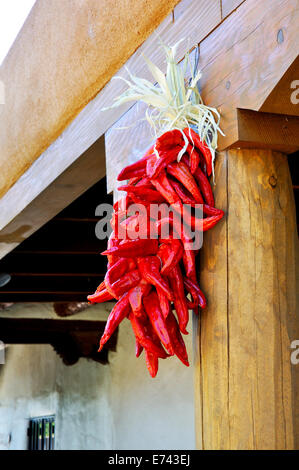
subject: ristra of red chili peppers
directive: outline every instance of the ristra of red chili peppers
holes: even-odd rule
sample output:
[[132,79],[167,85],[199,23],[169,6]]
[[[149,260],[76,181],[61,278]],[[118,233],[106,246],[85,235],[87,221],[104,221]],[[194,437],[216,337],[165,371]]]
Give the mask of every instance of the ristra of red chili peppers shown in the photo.
[[[165,359],[175,354],[187,367],[189,364],[187,352],[182,335],[187,334],[189,310],[193,309],[196,313],[208,304],[198,284],[195,260],[198,250],[190,249],[191,232],[198,227],[203,232],[212,228],[225,215],[222,210],[215,208],[213,193],[209,180],[212,170],[212,155],[207,146],[192,129],[187,128],[182,131],[176,129],[164,133],[139,161],[123,169],[118,177],[119,182],[128,180],[127,184],[120,187],[128,195],[114,204],[114,212],[111,222],[113,231],[109,239],[107,250],[102,253],[108,257],[108,270],[104,280],[93,294],[87,297],[90,303],[106,302],[113,299],[118,300],[109,316],[100,344],[100,351],[122,321],[126,318],[130,321],[136,340],[136,357],[140,356],[144,349],[145,361],[150,374],[153,378],[158,372],[158,359]],[[180,218],[186,214],[184,203],[194,208],[198,204],[202,204],[203,218],[199,220],[191,213],[189,222],[183,225]],[[145,209],[146,219],[140,222],[138,215],[130,215],[128,208],[134,203],[142,204]],[[174,212],[165,216],[159,211],[155,217],[150,210],[152,204],[162,204],[170,205]],[[168,226],[169,236],[165,237],[162,229]]]

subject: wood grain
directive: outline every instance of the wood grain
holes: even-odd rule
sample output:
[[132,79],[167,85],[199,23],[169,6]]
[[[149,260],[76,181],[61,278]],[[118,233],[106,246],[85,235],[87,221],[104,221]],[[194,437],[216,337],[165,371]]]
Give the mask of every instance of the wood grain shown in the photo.
[[299,118],[296,116],[292,116],[280,114],[266,113],[240,109],[237,109],[238,133],[237,141],[233,145],[233,147],[254,148],[264,148],[276,150],[288,154],[293,153],[299,150]]
[[290,362],[290,345],[293,339],[299,337],[299,313],[296,309],[295,260],[295,245],[296,233],[294,200],[286,155],[268,150],[228,150],[226,155],[227,173],[227,186],[224,174],[216,185],[216,205],[221,205],[227,188],[227,218],[212,231],[206,235],[203,249],[201,283],[208,296],[209,307],[202,317],[200,338],[202,365],[198,373],[202,375],[203,417],[203,441],[205,449],[292,449],[298,447],[298,369]]

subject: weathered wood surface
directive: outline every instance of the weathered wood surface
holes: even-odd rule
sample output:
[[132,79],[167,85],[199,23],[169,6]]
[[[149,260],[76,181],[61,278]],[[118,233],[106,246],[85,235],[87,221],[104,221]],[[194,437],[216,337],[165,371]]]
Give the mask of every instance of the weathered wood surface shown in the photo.
[[201,388],[202,412],[195,417],[202,432],[202,440],[197,446],[207,449],[289,449],[298,448],[298,402],[299,368],[290,361],[290,345],[293,340],[299,338],[299,314],[296,310],[295,260],[296,232],[294,201],[286,156],[269,150],[230,150],[220,156],[216,166],[216,205],[224,209],[228,217],[205,235],[201,261],[201,285],[208,298],[208,307],[201,317],[196,348],[200,351],[200,357],[195,359],[197,366],[196,374],[201,383]]

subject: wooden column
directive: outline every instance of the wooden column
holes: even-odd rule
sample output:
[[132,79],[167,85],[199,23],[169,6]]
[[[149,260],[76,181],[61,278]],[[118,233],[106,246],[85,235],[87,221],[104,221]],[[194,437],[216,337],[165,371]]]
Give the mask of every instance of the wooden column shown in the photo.
[[216,164],[216,185],[215,189],[216,205],[226,211],[226,219],[205,235],[201,258],[201,285],[208,298],[208,307],[202,314],[199,322],[195,319],[195,382],[197,447],[205,449],[289,449],[298,448],[298,417],[299,373],[299,365],[291,365],[291,342],[299,337],[299,325],[295,301],[295,251],[297,242],[294,200],[286,155],[270,150],[237,149],[221,153]]

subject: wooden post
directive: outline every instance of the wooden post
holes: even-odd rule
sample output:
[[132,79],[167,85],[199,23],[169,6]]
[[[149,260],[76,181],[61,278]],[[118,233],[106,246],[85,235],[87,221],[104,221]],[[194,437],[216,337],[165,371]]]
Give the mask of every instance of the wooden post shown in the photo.
[[289,449],[298,448],[298,425],[299,365],[291,365],[291,342],[299,338],[299,324],[295,301],[295,252],[297,240],[293,192],[286,155],[269,150],[237,149],[224,152],[219,156],[216,165],[216,185],[215,189],[216,205],[226,211],[228,217],[205,235],[201,258],[201,285],[208,298],[208,307],[202,314],[199,323],[195,318],[195,382],[197,446],[204,449]]

